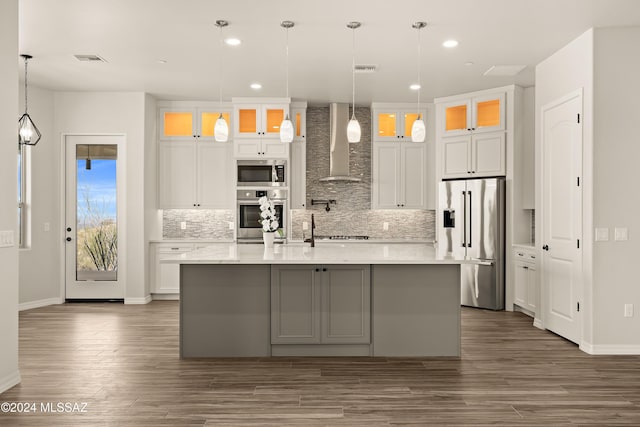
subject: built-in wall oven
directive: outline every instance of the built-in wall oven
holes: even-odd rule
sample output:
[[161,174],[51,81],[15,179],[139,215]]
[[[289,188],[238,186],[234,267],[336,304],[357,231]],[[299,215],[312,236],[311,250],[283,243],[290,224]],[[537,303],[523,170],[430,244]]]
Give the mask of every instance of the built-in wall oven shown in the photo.
[[237,160],[237,187],[287,187],[287,160]]
[[287,235],[287,196],[288,194],[286,189],[237,189],[237,243],[247,243],[262,242],[262,226],[260,220],[261,213],[259,199],[266,195],[274,204],[276,215],[282,231],[282,236],[277,232],[275,236],[276,242],[284,242]]

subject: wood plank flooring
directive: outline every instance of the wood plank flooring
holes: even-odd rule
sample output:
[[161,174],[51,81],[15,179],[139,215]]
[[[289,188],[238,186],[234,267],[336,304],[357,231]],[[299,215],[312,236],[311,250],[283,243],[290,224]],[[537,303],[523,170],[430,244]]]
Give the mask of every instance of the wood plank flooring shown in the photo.
[[[520,313],[496,312],[464,308],[462,312],[462,357],[416,359],[356,358],[178,359],[178,302],[158,300],[145,306],[127,306],[120,304],[71,304],[45,307],[20,313],[20,366],[23,383],[0,395],[0,402],[37,402],[38,413],[12,414],[0,413],[1,426],[170,426],[437,426],[448,425],[481,426],[494,425],[517,426],[640,426],[640,356],[590,356],[578,350],[576,346],[548,332],[535,329],[530,318]],[[86,413],[44,413],[39,411],[41,402],[87,402]]]

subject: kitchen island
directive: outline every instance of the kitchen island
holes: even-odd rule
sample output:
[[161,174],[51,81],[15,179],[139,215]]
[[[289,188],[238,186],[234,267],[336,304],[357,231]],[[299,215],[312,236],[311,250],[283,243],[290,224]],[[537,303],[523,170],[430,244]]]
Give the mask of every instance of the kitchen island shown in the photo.
[[478,263],[474,260],[438,257],[432,245],[405,243],[318,244],[313,248],[306,244],[275,245],[273,249],[257,244],[218,243],[163,262],[180,264],[180,357],[344,356],[396,356],[411,357],[460,355],[460,263]]

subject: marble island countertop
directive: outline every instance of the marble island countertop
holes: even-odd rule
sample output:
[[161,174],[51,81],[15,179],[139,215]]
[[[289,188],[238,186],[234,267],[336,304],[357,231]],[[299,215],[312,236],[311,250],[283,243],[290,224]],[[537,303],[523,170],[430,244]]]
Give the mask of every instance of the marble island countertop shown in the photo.
[[201,249],[160,261],[162,263],[185,264],[481,264],[482,261],[464,258],[446,257],[438,257],[433,244],[415,243],[362,243],[357,245],[333,243],[316,242],[316,246],[312,248],[306,243],[277,244],[272,248],[266,248],[261,244],[215,243]]

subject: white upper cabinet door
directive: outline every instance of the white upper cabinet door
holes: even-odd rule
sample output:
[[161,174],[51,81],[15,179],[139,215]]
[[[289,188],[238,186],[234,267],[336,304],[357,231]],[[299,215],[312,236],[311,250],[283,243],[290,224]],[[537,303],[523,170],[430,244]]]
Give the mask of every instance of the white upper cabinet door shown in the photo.
[[159,143],[158,166],[158,188],[159,208],[163,209],[172,208],[191,208],[196,207],[196,166],[195,162],[196,150],[195,141],[162,141]]
[[472,103],[473,119],[471,129],[474,133],[483,132],[503,131],[505,128],[505,92],[499,93],[472,98]]
[[402,180],[401,185],[401,198],[400,203],[402,208],[413,209],[426,209],[427,180],[426,177],[426,144],[420,143],[403,143],[401,149],[402,164],[401,167]]
[[469,99],[463,99],[461,100],[451,101],[438,104],[439,126],[440,126],[439,133],[440,135],[445,136],[468,135],[471,130],[472,119],[471,100]]
[[470,136],[460,136],[441,140],[442,148],[442,178],[457,178],[470,176],[470,158],[471,154],[470,143]]
[[229,135],[229,140],[233,140],[232,125],[232,118],[231,120],[232,113],[230,109],[206,108],[199,108],[196,109],[196,133],[198,141],[215,141],[214,133],[215,125],[221,114],[223,118],[227,123]]
[[383,209],[398,208],[400,204],[399,200],[401,155],[399,143],[374,143],[374,151],[373,178],[372,187],[373,191],[372,204],[373,209]]
[[505,162],[506,164],[506,144],[504,132],[497,132],[493,133],[485,133],[471,136],[472,157],[471,168],[471,175],[476,177],[493,176],[504,176],[506,171]]
[[232,150],[231,143],[207,142],[197,142],[197,199],[199,207],[213,209],[233,209],[234,205],[233,196],[231,190],[233,186],[232,180],[233,168]]
[[262,140],[262,157],[272,159],[285,159],[289,157],[289,152],[291,143],[284,143],[280,141],[278,135],[278,139],[274,140]]

